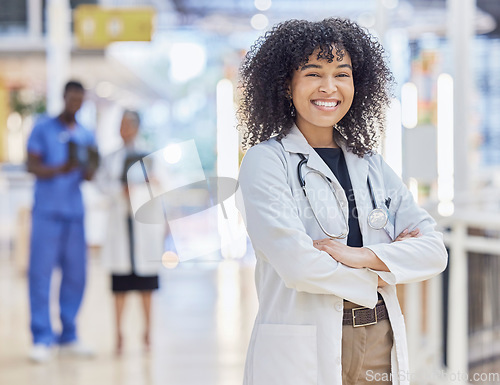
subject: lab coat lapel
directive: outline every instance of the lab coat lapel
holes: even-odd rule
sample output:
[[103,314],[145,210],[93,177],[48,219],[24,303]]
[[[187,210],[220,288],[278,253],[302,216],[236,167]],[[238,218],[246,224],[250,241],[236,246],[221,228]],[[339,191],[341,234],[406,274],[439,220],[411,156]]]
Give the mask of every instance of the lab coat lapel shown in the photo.
[[303,154],[308,155],[308,159],[306,165],[303,170],[304,177],[308,171],[315,170],[327,177],[332,181],[332,186],[338,199],[344,213],[345,218],[348,218],[348,201],[344,189],[328,166],[314,149],[309,144],[298,128],[294,125],[289,134],[282,139],[282,144],[285,150],[291,153]]
[[308,160],[305,166],[318,171],[332,180],[340,187],[340,185],[331,170],[313,148],[309,144],[295,124],[289,133],[282,140],[282,144],[285,150],[291,153],[294,153],[308,155]]
[[343,151],[351,182],[352,188],[354,192],[358,214],[358,220],[362,236],[367,232],[367,219],[368,213],[371,209],[371,203],[370,196],[367,185],[368,170],[369,170],[368,162],[363,158],[358,157],[358,156],[345,148],[345,146],[341,146]]

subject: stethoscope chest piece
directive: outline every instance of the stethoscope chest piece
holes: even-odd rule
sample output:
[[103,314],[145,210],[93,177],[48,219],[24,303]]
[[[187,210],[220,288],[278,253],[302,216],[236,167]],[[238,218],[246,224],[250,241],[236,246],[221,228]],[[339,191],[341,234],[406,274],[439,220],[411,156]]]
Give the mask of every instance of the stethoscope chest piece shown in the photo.
[[378,230],[382,229],[386,225],[388,221],[388,217],[387,210],[380,208],[374,208],[369,214],[367,219],[369,226],[373,229]]
[[[297,171],[299,182],[303,190],[305,196],[308,201],[314,216],[321,230],[330,238],[335,239],[342,239],[347,237],[349,230],[348,219],[346,216],[335,191],[332,186],[331,180],[318,171],[310,171],[316,173],[322,177],[327,183],[331,190],[336,200],[340,210],[344,218],[345,230],[338,234],[332,234],[327,231],[317,216],[309,199],[307,192],[305,179],[302,173],[302,166],[308,161],[303,154],[299,154],[301,160],[298,164]],[[379,230],[383,229],[386,225],[389,219],[388,210],[377,205],[376,199],[372,188],[370,179],[367,177],[367,182],[373,208],[368,215],[367,220],[368,224],[372,229]],[[388,208],[390,203],[390,198],[388,203],[386,204]]]

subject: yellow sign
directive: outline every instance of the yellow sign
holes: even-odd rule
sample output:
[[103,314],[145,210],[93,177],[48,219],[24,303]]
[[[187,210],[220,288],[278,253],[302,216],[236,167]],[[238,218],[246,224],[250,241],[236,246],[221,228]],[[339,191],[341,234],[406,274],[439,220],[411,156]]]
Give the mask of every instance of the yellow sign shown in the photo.
[[77,7],[74,12],[74,29],[78,47],[86,49],[101,49],[106,47],[109,43],[120,41],[151,41],[154,25],[155,10],[151,7],[141,7],[111,8],[85,4]]

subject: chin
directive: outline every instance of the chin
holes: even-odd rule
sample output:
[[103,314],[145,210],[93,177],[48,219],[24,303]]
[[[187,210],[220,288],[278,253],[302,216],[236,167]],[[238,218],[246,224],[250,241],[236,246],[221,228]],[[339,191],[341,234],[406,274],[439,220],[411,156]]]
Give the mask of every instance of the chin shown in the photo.
[[334,122],[329,122],[323,123],[323,122],[315,124],[318,128],[323,129],[331,129],[339,122],[337,121],[332,121]]

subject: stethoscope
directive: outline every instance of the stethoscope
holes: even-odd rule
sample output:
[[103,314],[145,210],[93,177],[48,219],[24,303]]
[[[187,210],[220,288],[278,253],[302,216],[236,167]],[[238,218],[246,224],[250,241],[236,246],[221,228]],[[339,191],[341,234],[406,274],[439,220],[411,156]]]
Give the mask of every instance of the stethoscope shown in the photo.
[[[309,171],[312,173],[316,173],[322,177],[328,184],[342,213],[345,225],[345,229],[339,234],[332,234],[327,231],[321,223],[312,206],[307,193],[305,180],[302,174],[302,167],[307,161],[306,157],[302,154],[298,155],[302,158],[298,164],[297,170],[299,182],[306,198],[311,208],[313,215],[322,231],[330,238],[335,239],[345,239],[349,231],[348,219],[341,205],[335,190],[332,186],[332,182],[330,178],[326,176],[322,173],[316,170]],[[373,229],[380,230],[384,228],[388,221],[388,216],[387,209],[378,206],[374,195],[370,179],[367,176],[367,182],[372,204],[372,209],[367,218],[368,225]],[[387,207],[390,205],[390,198],[388,198],[385,203]]]

